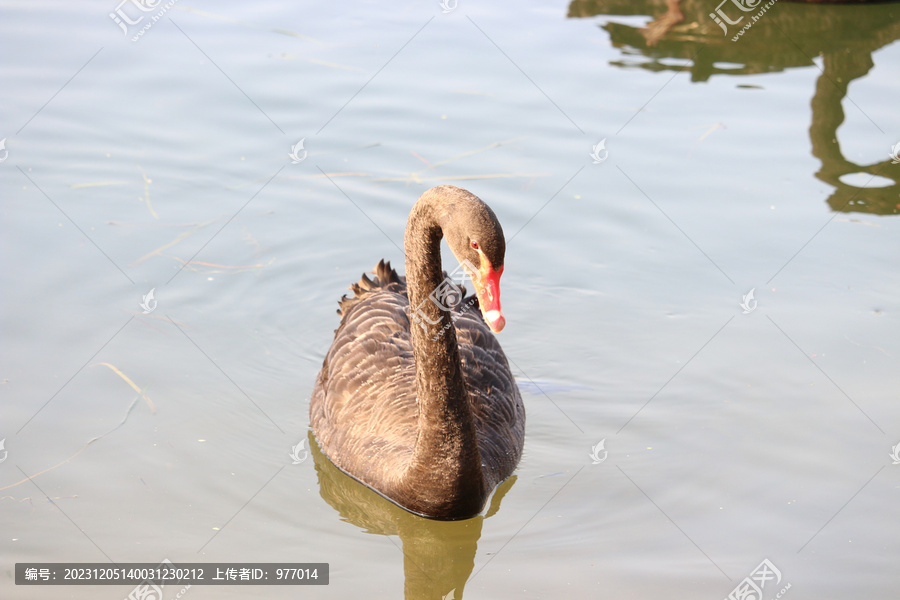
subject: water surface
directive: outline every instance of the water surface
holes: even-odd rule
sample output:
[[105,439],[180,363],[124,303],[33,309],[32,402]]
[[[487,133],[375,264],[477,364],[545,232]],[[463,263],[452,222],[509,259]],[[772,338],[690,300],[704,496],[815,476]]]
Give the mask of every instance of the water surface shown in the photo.
[[[0,596],[20,598],[123,598],[129,587],[27,588],[13,584],[13,563],[30,561],[329,562],[330,586],[311,589],[256,587],[253,597],[480,598],[724,598],[766,558],[782,576],[763,590],[767,600],[790,583],[785,598],[888,597],[898,588],[900,468],[889,455],[900,442],[899,169],[887,155],[900,136],[895,99],[900,95],[900,9],[896,7],[814,7],[779,3],[734,43],[707,16],[713,4],[687,3],[684,21],[652,45],[640,29],[665,12],[664,3],[460,3],[444,14],[439,3],[325,5],[188,3],[180,0],[134,42],[109,17],[116,3],[6,3],[2,25],[2,185],[3,395],[0,431],[7,454],[0,466]],[[403,230],[409,209],[425,188],[445,182],[464,186],[490,203],[509,239],[502,294],[508,326],[499,336],[522,387],[528,418],[524,459],[481,518],[438,524],[409,515],[339,473],[315,449],[308,432],[308,397],[337,323],[336,300],[382,257],[401,267]],[[245,588],[193,586],[187,598],[245,598]]]

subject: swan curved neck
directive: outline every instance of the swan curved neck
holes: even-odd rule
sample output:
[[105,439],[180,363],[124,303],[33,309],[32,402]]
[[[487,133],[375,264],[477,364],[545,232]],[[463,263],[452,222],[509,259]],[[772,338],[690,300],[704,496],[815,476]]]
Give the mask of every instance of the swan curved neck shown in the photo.
[[431,295],[443,282],[440,251],[443,228],[450,217],[441,209],[439,197],[425,193],[410,213],[405,236],[407,290],[410,304],[410,328],[415,363],[418,418],[418,437],[405,478],[433,509],[439,510],[439,505],[449,506],[470,516],[480,511],[484,504],[487,492],[482,470],[476,430],[461,366],[456,334],[450,311],[442,310]]

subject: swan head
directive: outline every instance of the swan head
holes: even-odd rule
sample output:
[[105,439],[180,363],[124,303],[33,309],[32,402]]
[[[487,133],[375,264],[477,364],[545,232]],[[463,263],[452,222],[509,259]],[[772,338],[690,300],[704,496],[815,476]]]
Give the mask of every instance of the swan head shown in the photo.
[[440,197],[442,208],[442,229],[451,250],[468,274],[474,284],[482,316],[492,331],[496,333],[504,329],[505,321],[501,306],[499,281],[504,269],[505,240],[502,228],[496,216],[489,206],[476,196],[465,190],[454,186],[444,185],[427,191]]

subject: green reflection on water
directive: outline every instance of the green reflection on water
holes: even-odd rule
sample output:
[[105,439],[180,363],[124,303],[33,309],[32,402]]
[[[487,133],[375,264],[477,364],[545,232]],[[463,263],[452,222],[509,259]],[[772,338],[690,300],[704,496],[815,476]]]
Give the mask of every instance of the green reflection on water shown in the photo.
[[[710,15],[717,7],[716,0],[689,0],[668,3],[664,0],[623,1],[575,0],[569,5],[569,17],[586,17],[600,15],[651,15],[655,19],[644,28],[610,21],[601,27],[609,33],[613,46],[622,49],[623,60],[612,62],[614,66],[660,71],[690,71],[692,82],[704,82],[715,76],[738,75],[742,76],[783,71],[790,68],[813,68],[820,71],[811,102],[812,120],[809,130],[813,156],[822,163],[815,176],[835,189],[826,201],[833,211],[891,215],[900,214],[900,171],[888,156],[891,143],[884,146],[884,160],[866,166],[854,163],[843,156],[836,132],[844,119],[843,102],[851,82],[866,75],[874,65],[872,53],[900,38],[900,8],[897,4],[834,5],[778,3],[764,13],[734,42],[735,35],[755,12],[748,12],[737,25],[720,26]],[[861,187],[842,182],[840,178],[853,172],[883,177],[895,183],[884,187]],[[737,22],[740,13],[727,3],[721,7]],[[866,117],[883,134],[882,125]],[[813,61],[813,57],[821,57],[821,69]],[[669,64],[673,58],[684,66]]]
[[308,440],[318,478],[321,497],[340,514],[341,519],[358,527],[368,533],[389,536],[395,535],[401,538],[406,600],[449,598],[460,600],[466,583],[472,575],[478,542],[481,535],[483,521],[497,512],[503,497],[514,485],[516,477],[512,476],[500,485],[493,495],[489,509],[485,515],[459,521],[436,521],[417,516],[394,504],[369,488],[353,479],[334,466],[320,450],[313,434],[309,431]]

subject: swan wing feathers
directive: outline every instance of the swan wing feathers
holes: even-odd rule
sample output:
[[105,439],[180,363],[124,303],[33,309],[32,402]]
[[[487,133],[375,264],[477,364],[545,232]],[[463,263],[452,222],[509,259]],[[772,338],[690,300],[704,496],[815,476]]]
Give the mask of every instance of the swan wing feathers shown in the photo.
[[524,443],[524,431],[525,415],[524,406],[506,357],[499,343],[484,321],[476,302],[473,308],[460,314],[455,323],[463,372],[472,405],[483,466],[487,480],[495,485],[504,480],[519,461]]

